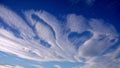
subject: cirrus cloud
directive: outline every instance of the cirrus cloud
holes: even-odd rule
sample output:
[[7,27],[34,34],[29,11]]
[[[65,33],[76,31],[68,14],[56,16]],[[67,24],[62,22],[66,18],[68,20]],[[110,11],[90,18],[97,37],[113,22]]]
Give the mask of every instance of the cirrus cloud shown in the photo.
[[16,66],[6,65],[0,65],[0,68],[25,68],[21,66]]
[[[45,11],[37,11],[33,10],[25,11],[24,14],[27,21],[27,22],[23,20],[23,18],[13,11],[1,5],[0,8],[0,19],[3,21],[0,21],[0,51],[5,52],[16,55],[16,56],[27,59],[38,61],[66,61],[79,62],[94,63],[89,66],[98,65],[95,63],[97,59],[97,61],[102,57],[110,57],[108,58],[103,58],[107,60],[109,59],[116,60],[116,58],[114,57],[118,56],[119,49],[118,48],[113,50],[110,52],[106,52],[106,50],[108,50],[112,47],[116,45],[119,41],[119,35],[113,25],[110,24],[105,22],[104,20],[91,18],[90,19],[86,19],[83,15],[70,14],[65,17],[66,23],[61,23],[61,21],[51,14]],[[103,64],[105,64],[100,61],[98,63]],[[115,62],[119,62],[117,61],[113,61]],[[113,62],[112,60],[111,63],[113,63]],[[119,46],[118,43],[117,46]],[[113,57],[110,56],[113,55]]]

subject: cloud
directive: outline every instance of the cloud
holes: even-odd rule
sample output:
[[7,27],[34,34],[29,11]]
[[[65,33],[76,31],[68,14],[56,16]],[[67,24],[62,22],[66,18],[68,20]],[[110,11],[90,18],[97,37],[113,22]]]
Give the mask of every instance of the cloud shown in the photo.
[[[2,19],[7,25],[11,27],[11,30],[13,27],[13,29],[18,31],[18,33],[19,31],[21,35],[25,37],[23,38],[30,38],[34,36],[34,34],[31,28],[29,28],[29,27],[22,18],[12,11],[3,6],[0,6],[0,10],[1,8],[0,13],[0,18],[2,18]],[[25,32],[26,33],[28,34],[26,36]],[[26,32],[26,31],[27,31],[28,32]]]
[[54,65],[54,68],[63,68],[59,65]]
[[87,64],[84,66],[79,68],[89,68],[87,67],[92,68],[119,68],[120,66],[120,61],[119,60],[111,59],[108,57],[100,57],[98,58],[99,57],[95,58]]
[[25,68],[21,66],[16,66],[6,65],[0,65],[0,68]]
[[[110,58],[111,64],[114,62],[119,62],[117,61],[113,61],[117,59],[115,57],[119,56],[119,49],[116,49],[110,52],[107,52],[105,51],[116,45],[119,41],[119,36],[116,30],[113,25],[110,24],[101,19],[93,19],[95,18],[87,19],[82,15],[70,14],[65,17],[66,23],[61,23],[61,21],[51,14],[45,11],[37,11],[33,10],[25,11],[24,14],[27,21],[27,22],[24,21],[21,16],[17,15],[18,14],[14,12],[8,8],[4,7],[5,6],[0,6],[0,17],[2,21],[3,22],[0,21],[2,27],[0,29],[0,51],[5,52],[16,55],[16,56],[27,59],[38,61],[64,61],[79,62],[83,62],[88,63],[92,68],[92,66],[100,64],[105,64],[101,62],[103,61],[99,61],[98,60],[102,58],[103,59],[107,61],[109,61]],[[98,61],[99,62],[96,62],[96,60]]]
[[41,65],[31,65],[35,68],[45,68]]
[[[72,68],[119,68],[120,66],[120,58],[116,58],[117,55],[120,55],[120,54],[117,53],[120,51],[120,47],[119,47],[114,51],[104,55],[98,56],[91,58],[82,66],[76,66]],[[117,45],[120,46],[120,44]]]

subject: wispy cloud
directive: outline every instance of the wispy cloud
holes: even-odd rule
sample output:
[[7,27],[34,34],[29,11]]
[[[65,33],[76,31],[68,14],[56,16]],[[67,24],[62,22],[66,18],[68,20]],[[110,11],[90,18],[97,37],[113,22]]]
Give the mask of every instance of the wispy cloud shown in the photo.
[[59,65],[54,65],[54,68],[63,68]]
[[39,65],[31,65],[35,68],[45,68],[43,66]]
[[[86,62],[85,66],[83,67],[85,68],[90,65],[92,68],[97,67],[93,65],[101,65],[110,61],[112,62],[108,65],[103,65],[107,68],[110,65],[114,63],[118,63],[120,61],[117,61],[115,57],[118,56],[119,52],[120,49],[118,48],[110,52],[106,52],[106,50],[110,49],[111,47],[116,45],[119,46],[117,43],[119,42],[119,38],[118,37],[119,35],[113,25],[110,24],[105,22],[104,20],[91,18],[92,19],[87,19],[83,16],[81,15],[71,14],[67,15],[66,19],[66,23],[64,24],[54,16],[51,14],[45,11],[37,11],[33,10],[27,11],[24,12],[25,17],[28,22],[25,22],[22,18],[22,17],[16,14],[16,13],[9,9],[3,6],[0,6],[0,17],[3,22],[0,22],[2,27],[0,29],[0,51],[5,52],[16,55],[19,57],[37,61],[65,61],[82,62]],[[115,64],[117,65],[112,65],[117,67],[120,64]],[[103,60],[107,60],[103,62],[102,63]],[[58,67],[60,66],[55,66]],[[17,33],[17,37],[16,35]]]
[[0,65],[0,68],[25,68],[21,66],[16,65],[18,66],[6,65]]
[[120,66],[120,61],[118,59],[114,59],[108,58],[111,56],[107,57],[103,56],[105,57],[99,57],[95,58],[89,62],[89,63],[82,67],[80,68],[89,68],[87,67],[92,68],[119,68]]

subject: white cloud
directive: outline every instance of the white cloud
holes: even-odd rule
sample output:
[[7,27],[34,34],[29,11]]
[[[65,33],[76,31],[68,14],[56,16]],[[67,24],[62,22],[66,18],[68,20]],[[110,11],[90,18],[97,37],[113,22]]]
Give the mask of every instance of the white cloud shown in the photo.
[[69,29],[70,27],[71,31],[80,32],[87,30],[89,27],[85,18],[81,15],[78,16],[74,14],[71,14],[67,16],[67,25]]
[[[45,11],[33,11],[35,10],[26,11],[25,14],[26,18],[29,23],[29,25],[27,25],[25,21],[13,11],[3,6],[0,6],[0,17],[5,23],[5,24],[9,25],[8,29],[0,28],[0,51],[6,52],[17,55],[18,56],[22,58],[24,58],[39,61],[74,61],[80,62],[83,58],[87,62],[96,57],[99,58],[99,56],[101,56],[104,51],[115,44],[118,40],[118,36],[117,32],[113,26],[103,21],[104,20],[94,19],[86,20],[86,18],[81,15],[69,14],[66,18],[67,22],[64,24],[61,23],[56,17],[49,13]],[[17,33],[23,38],[19,38],[14,35],[14,31],[9,30],[7,30],[11,28],[14,29],[20,32],[21,33]],[[42,21],[36,20],[32,18],[32,14],[34,14]],[[114,52],[113,53],[112,51],[112,55],[116,56],[117,53],[118,55],[118,51]],[[109,55],[111,55],[111,53],[105,55],[111,58]],[[75,36],[69,36],[73,34]],[[48,45],[52,46],[50,47],[46,46]],[[101,61],[100,64],[102,64]]]
[[16,65],[18,66],[6,65],[0,65],[0,68],[25,68],[21,66]]
[[0,19],[1,17],[3,21],[10,26],[12,27],[10,28],[13,28],[19,31],[20,31],[21,35],[26,39],[27,38],[31,38],[35,35],[34,34],[31,28],[29,28],[29,27],[22,18],[12,11],[7,8],[3,6],[0,6],[0,10],[1,8],[0,13]]
[[30,64],[35,68],[45,68],[41,65],[36,65]]
[[120,61],[114,60],[109,60],[108,58],[104,58],[100,59],[97,58],[96,60],[98,60],[96,62],[92,61],[88,63],[87,63],[83,66],[76,66],[72,68],[119,68],[120,66]]
[[59,65],[54,65],[54,68],[63,68]]
[[[9,30],[3,29],[5,28],[0,28],[0,41],[1,39],[0,45],[0,49],[1,51],[11,53],[23,58],[24,58],[40,61],[44,61],[55,60],[57,61],[64,60],[64,61],[69,59],[72,57],[67,57],[62,50],[60,46],[58,46],[55,40],[55,38],[54,40],[52,35],[51,37],[52,31],[51,33],[49,30],[51,29],[48,29],[46,25],[46,27],[44,26],[40,26],[43,27],[41,30],[40,29],[40,27],[35,28],[35,27],[31,28],[25,23],[21,17],[20,17],[15,13],[9,9],[4,7],[5,6],[0,6],[0,16],[3,21],[10,26],[8,29],[11,28],[15,29],[19,31],[20,31],[20,36],[24,38],[23,39],[19,38],[15,36],[14,37],[14,32],[13,32]],[[58,24],[54,22],[58,22],[57,21],[54,16],[53,16],[46,12],[42,13],[38,12],[36,12],[38,16],[43,19],[46,23],[50,24],[51,27],[52,25],[53,30],[56,31],[56,35],[58,31],[59,33],[60,28],[55,24]],[[42,39],[44,40],[49,44],[53,46],[51,48],[47,48],[43,46],[41,46],[45,44],[40,44],[40,40]],[[49,32],[47,32],[43,34],[39,31],[47,31],[45,30],[49,31]],[[38,36],[39,39],[36,39],[33,37]],[[38,27],[38,23],[40,24],[39,22],[36,24]],[[16,20],[12,20],[11,18],[15,19]],[[36,28],[34,29],[36,30],[31,30],[33,29]],[[53,39],[52,41],[50,40]],[[10,16],[12,17],[9,17]],[[50,18],[52,19],[49,19]]]
[[112,59],[111,59],[108,57],[98,57],[100,58],[95,58],[92,60],[87,64],[85,64],[85,66],[79,68],[119,68],[120,66],[120,61]]

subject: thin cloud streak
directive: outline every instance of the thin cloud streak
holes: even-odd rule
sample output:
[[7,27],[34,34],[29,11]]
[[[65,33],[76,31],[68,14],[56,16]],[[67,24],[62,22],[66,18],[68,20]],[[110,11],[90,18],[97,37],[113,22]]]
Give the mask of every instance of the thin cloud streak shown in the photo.
[[6,65],[0,65],[0,68],[25,68],[21,66],[16,65],[18,66]]

